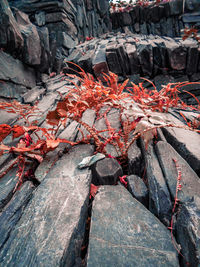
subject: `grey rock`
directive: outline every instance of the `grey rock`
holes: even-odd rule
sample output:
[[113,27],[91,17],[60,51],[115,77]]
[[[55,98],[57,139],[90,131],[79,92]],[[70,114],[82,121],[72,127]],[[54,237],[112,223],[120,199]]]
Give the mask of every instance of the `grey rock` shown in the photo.
[[37,30],[39,35],[41,46],[41,63],[39,67],[40,72],[45,73],[43,72],[49,73],[50,63],[51,54],[50,51],[49,36],[49,32],[47,27],[38,27]]
[[129,174],[135,174],[139,176],[142,176],[144,168],[143,160],[142,158],[142,154],[140,149],[137,145],[135,141],[130,147],[128,151],[128,162]]
[[[0,260],[2,265],[6,266],[59,266],[74,266],[76,258],[80,257],[81,246],[85,229],[85,223],[87,216],[87,206],[89,198],[89,188],[91,180],[90,172],[88,169],[78,170],[76,165],[86,156],[93,154],[93,148],[89,145],[81,145],[74,148],[70,153],[63,156],[61,160],[56,163],[45,179],[38,187],[23,214],[0,253]],[[23,228],[23,237],[21,234]]]
[[43,88],[38,86],[36,87],[32,88],[34,89],[29,90],[24,94],[22,96],[23,102],[27,104],[28,102],[28,104],[32,104],[36,101],[41,99],[41,98],[44,94],[46,90]]
[[[200,145],[200,141],[199,134],[194,132],[179,128],[164,128],[163,131],[165,136],[167,140],[176,150],[187,162],[193,169],[199,176],[200,174],[200,150],[196,148]],[[168,115],[168,117],[174,124],[181,125],[183,126],[184,124],[176,118],[171,115]]]
[[170,67],[174,70],[182,70],[186,69],[187,49],[179,44],[172,40],[168,41],[166,41],[164,42],[167,49],[168,55],[168,59],[170,63]]
[[123,172],[121,167],[117,160],[113,158],[106,158],[97,162],[93,165],[92,166],[92,183],[96,185],[111,185],[116,184],[117,181],[119,177],[123,175]]
[[19,50],[19,51],[22,49],[24,42],[23,38],[19,29],[16,21],[11,10],[7,0],[2,0],[0,4],[0,37],[1,35],[0,42],[0,48],[4,48],[10,52],[16,51]]
[[137,44],[137,50],[139,57],[139,59],[143,74],[146,75],[151,76],[153,69],[153,55],[152,46],[146,41],[142,41]]
[[119,75],[120,74],[122,74],[122,70],[120,65],[119,62],[116,48],[116,44],[114,42],[109,44],[108,44],[106,48],[106,58],[109,68],[109,70]]
[[130,66],[130,74],[135,74],[139,72],[140,70],[139,60],[138,57],[136,47],[134,44],[127,43],[125,46]]
[[[181,246],[181,252],[184,256],[187,262],[192,266],[198,266],[200,263],[200,250],[199,246],[200,238],[199,232],[200,226],[200,198],[197,196],[195,196],[193,201],[183,204],[177,218],[176,229],[177,240],[178,242]],[[188,266],[184,260],[182,258],[182,265],[184,266]]]
[[45,17],[45,12],[43,11],[39,11],[41,12],[37,12],[35,15],[36,24],[39,26],[44,26],[46,22]]
[[0,97],[3,97],[12,99],[16,99],[20,101],[21,99],[21,95],[23,95],[26,91],[27,93],[27,88],[21,85],[15,84],[11,82],[5,81],[7,82],[4,81],[0,82]]
[[146,172],[148,182],[149,194],[149,210],[154,214],[167,226],[171,225],[170,224],[172,206],[171,201],[170,194],[168,190],[166,182],[162,172],[162,170],[159,164],[158,159],[152,145],[153,144],[149,145],[147,150],[145,150],[145,146],[143,141],[141,141],[141,143],[145,160]]
[[23,62],[30,65],[39,65],[41,61],[41,50],[40,39],[37,30],[36,26],[31,23],[28,16],[24,13],[18,10],[15,10],[15,14],[16,20],[19,26],[19,28],[24,39],[23,59]]
[[[13,195],[13,191],[17,183],[18,179],[16,176],[17,172],[17,167],[13,167],[11,171],[9,171],[6,175],[1,178],[0,189],[0,211],[2,211],[2,210],[8,202],[9,202]],[[9,165],[10,167],[10,161],[8,161],[6,165],[4,167],[2,171],[3,172]]]
[[131,195],[124,187],[119,185],[115,186],[104,186],[100,188],[94,200],[92,210],[91,225],[89,239],[89,247],[87,261],[87,267],[98,266],[136,266],[140,267],[147,266],[179,266],[176,252],[171,242],[170,233],[159,220],[140,203],[135,199]]
[[[93,127],[94,122],[96,117],[96,113],[95,110],[89,109],[87,109],[83,114],[81,120],[82,121],[91,127]],[[82,132],[82,134],[79,130],[79,133],[78,133],[76,141],[80,141],[84,135],[85,139],[89,133],[84,127],[85,126],[81,126],[80,129]]]
[[200,12],[195,12],[191,14],[187,13],[189,14],[184,14],[182,17],[183,22],[186,23],[191,23],[200,22]]
[[[118,132],[120,129],[120,113],[118,109],[112,108],[106,115],[112,129],[114,129],[115,132]],[[117,149],[117,146],[115,147],[111,144],[108,143],[105,148],[107,153],[114,157],[117,157],[121,155],[121,153],[119,149]],[[102,131],[103,130],[108,129],[106,122],[104,117],[101,118],[95,121],[94,127],[98,130]],[[110,138],[110,135],[108,131],[100,133],[100,137],[101,136],[105,138]],[[109,106],[105,106],[101,108],[100,112],[100,116],[105,112],[108,110]]]
[[135,175],[129,175],[131,176],[127,176],[128,187],[127,188],[129,191],[136,199],[147,207],[148,205],[148,190],[145,184],[141,178],[139,176]]
[[0,222],[1,226],[0,231],[0,249],[1,249],[9,237],[10,233],[14,229],[29,201],[31,199],[32,193],[35,188],[31,182],[24,182],[26,183],[21,186],[20,190],[15,193],[11,200],[4,209],[2,213],[0,215]]
[[35,78],[35,74],[34,70],[29,67],[25,65],[20,61],[3,52],[4,51],[0,51],[0,79],[6,81],[10,81],[17,84],[22,85],[29,88],[33,87],[36,85]]
[[192,199],[194,195],[195,196],[198,196],[200,191],[200,181],[198,176],[197,175],[191,168],[188,164],[174,149],[171,145],[165,142],[161,141],[160,141],[155,145],[157,155],[166,181],[171,195],[175,200],[178,173],[174,160],[176,160],[178,165],[181,172],[181,179],[180,184],[181,182],[182,188],[180,192],[179,190],[178,198],[180,202],[180,203],[184,203]]
[[69,49],[72,48],[74,48],[76,46],[77,42],[74,41],[67,33],[63,32],[63,46]]

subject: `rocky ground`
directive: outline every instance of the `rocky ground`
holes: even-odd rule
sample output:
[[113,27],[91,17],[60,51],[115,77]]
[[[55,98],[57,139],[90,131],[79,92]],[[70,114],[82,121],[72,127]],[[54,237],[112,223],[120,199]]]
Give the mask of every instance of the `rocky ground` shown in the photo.
[[[135,122],[145,121],[146,125],[161,126],[155,136],[148,135],[148,146],[145,138],[139,138],[129,146],[126,157],[122,159],[122,151],[110,142],[105,144],[105,155],[97,154],[95,139],[73,146],[63,143],[47,154],[40,163],[36,160],[29,159],[29,163],[34,173],[27,177],[19,190],[15,190],[18,183],[16,160],[16,153],[1,154],[0,162],[0,266],[33,266],[83,266],[120,266],[148,266],[199,266],[200,262],[200,179],[200,140],[198,132],[187,127],[195,123],[198,130],[200,123],[199,101],[200,97],[200,59],[198,41],[188,38],[184,42],[180,36],[182,27],[199,24],[199,2],[185,0],[186,14],[182,14],[183,1],[173,1],[159,6],[135,7],[127,12],[110,14],[108,1],[33,0],[25,1],[1,0],[0,5],[0,103],[15,101],[39,107],[35,117],[29,117],[30,124],[36,119],[39,127],[48,128],[46,117],[49,111],[54,110],[63,97],[76,87],[84,89],[77,77],[66,77],[75,67],[72,63],[76,63],[93,76],[102,80],[102,73],[114,72],[118,75],[120,84],[128,78],[129,81],[124,91],[128,91],[134,82],[137,85],[142,84],[150,92],[155,88],[149,80],[154,82],[158,94],[169,83],[189,82],[179,89],[179,97],[191,107],[177,106],[170,107],[166,113],[152,113],[148,110],[141,110],[141,105],[124,99],[124,112],[117,106],[102,105],[98,115],[95,107],[86,109],[80,119],[98,133],[98,138],[103,141],[114,138],[109,129],[120,134],[124,129],[124,120],[132,113]],[[90,133],[76,120],[68,119],[65,126],[60,127],[56,137],[77,143]],[[16,124],[23,126],[25,122],[17,115],[0,109],[0,123],[12,126]],[[2,141],[5,145],[16,146],[21,138],[13,138],[9,135]],[[85,158],[96,155],[90,161],[90,166],[84,166]],[[131,131],[126,141],[128,142],[138,133]],[[2,175],[12,162],[14,167]],[[180,127],[167,127],[166,124],[174,125]]]
[[[49,153],[35,171],[36,183],[26,181],[18,192],[12,194],[17,182],[16,173],[18,169],[14,168],[1,179],[0,188],[0,221],[1,225],[0,244],[0,258],[1,266],[86,266],[153,266],[186,266],[185,258],[193,266],[198,266],[199,260],[199,229],[200,219],[199,215],[200,169],[200,139],[198,133],[180,128],[165,128],[159,130],[156,142],[151,142],[146,151],[142,138],[129,147],[127,166],[121,165],[113,158],[103,158],[89,168],[79,169],[78,165],[85,157],[93,155],[95,148],[93,144],[80,144],[66,150],[66,146],[61,144],[57,149]],[[44,88],[35,87],[23,96],[23,102],[33,104],[39,99],[39,125],[46,126],[45,116],[49,110],[54,109],[61,96],[74,87],[62,74],[51,78],[46,78]],[[178,125],[184,125],[184,121],[179,112],[182,111],[188,120],[198,119],[199,112],[173,108],[165,115],[168,119]],[[78,128],[82,127],[75,121],[69,121],[66,127],[60,130],[59,137],[74,141],[80,139],[80,134]],[[82,120],[99,130],[104,130],[106,126],[105,118],[97,119],[94,110],[87,109],[83,115]],[[173,241],[169,230],[172,214],[173,204],[176,197],[177,178],[180,171],[182,190],[178,192],[178,210],[174,213],[173,234]],[[120,113],[118,109],[112,107],[107,116],[111,126],[118,131],[121,127],[119,117]],[[11,125],[16,123],[16,116],[1,110],[2,122]],[[100,186],[94,200],[90,196],[90,183]],[[5,155],[1,157],[1,167],[5,168],[13,158]],[[114,157],[118,156],[111,144],[106,147],[108,154]],[[127,187],[119,182],[119,176],[127,175]],[[180,248],[185,259],[179,255],[174,247],[173,242]],[[11,138],[7,137],[4,144],[13,144]],[[79,83],[75,78],[73,82]],[[173,160],[177,161],[177,167]],[[103,108],[102,113],[107,109]]]

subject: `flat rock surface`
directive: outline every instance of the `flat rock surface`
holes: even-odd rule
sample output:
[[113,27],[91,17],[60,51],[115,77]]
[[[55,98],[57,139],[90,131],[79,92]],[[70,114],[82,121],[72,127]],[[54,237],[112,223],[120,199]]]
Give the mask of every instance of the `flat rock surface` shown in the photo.
[[48,174],[45,179],[36,190],[24,213],[0,253],[0,261],[2,266],[74,266],[75,262],[75,257],[79,256],[81,246],[84,232],[87,213],[87,205],[89,198],[89,187],[91,179],[90,171],[88,169],[80,170],[75,167],[84,157],[93,154],[93,148],[89,145],[79,145],[72,150],[70,154],[64,155],[62,159],[55,164],[53,168]]
[[100,188],[95,198],[93,205],[91,226],[89,240],[89,250],[87,264],[88,267],[99,266],[151,266],[179,266],[176,252],[171,242],[170,232],[141,204],[131,196],[131,194],[123,187],[119,185],[117,186],[104,186]]
[[[198,149],[200,146],[200,138],[198,133],[191,131],[186,130],[181,128],[177,128],[173,127],[174,128],[167,128],[163,129],[163,131],[165,135],[167,140],[177,151],[190,165],[200,176],[200,149]],[[166,116],[169,119],[176,125],[180,125],[184,126],[184,123],[183,123],[179,120],[170,114]]]
[[[181,179],[180,184],[181,182],[182,187],[181,191],[179,191],[178,199],[183,203],[190,200],[194,195],[198,196],[200,191],[200,181],[198,176],[197,175],[188,164],[175,150],[171,145],[165,142],[161,141],[160,141],[155,145],[157,155],[166,181],[171,194],[175,199],[178,174],[178,170],[182,171],[181,172]],[[177,168],[174,161],[175,159],[177,163]]]

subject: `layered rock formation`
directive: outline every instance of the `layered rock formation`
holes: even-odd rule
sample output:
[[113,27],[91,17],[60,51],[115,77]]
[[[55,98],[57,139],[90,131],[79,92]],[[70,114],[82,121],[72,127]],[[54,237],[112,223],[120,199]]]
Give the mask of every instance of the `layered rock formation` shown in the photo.
[[179,0],[175,1],[162,1],[158,4],[153,3],[149,2],[149,4],[144,6],[140,5],[130,5],[126,8],[122,8],[118,12],[114,10],[111,10],[111,14],[112,26],[114,31],[119,31],[127,33],[130,31],[134,33],[138,33],[148,35],[150,34],[157,35],[173,37],[178,37],[182,35],[183,31],[186,27],[192,27],[199,28],[200,18],[200,4],[198,0],[192,0],[194,1],[186,0]]

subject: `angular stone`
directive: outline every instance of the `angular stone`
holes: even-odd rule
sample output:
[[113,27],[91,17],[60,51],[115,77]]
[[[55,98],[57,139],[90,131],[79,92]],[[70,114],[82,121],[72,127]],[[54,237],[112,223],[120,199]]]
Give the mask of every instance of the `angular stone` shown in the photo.
[[[176,150],[187,162],[193,169],[199,176],[200,174],[200,150],[196,148],[200,147],[200,140],[199,135],[198,133],[179,128],[173,128],[175,127],[171,128],[164,128],[163,131],[165,136],[167,140]],[[168,115],[167,118],[170,120],[172,120],[173,124],[182,125],[186,125],[172,115]]]
[[171,241],[170,233],[162,223],[140,203],[135,199],[131,195],[125,188],[120,185],[115,186],[102,186],[97,194],[93,203],[91,221],[91,225],[89,239],[89,245],[87,261],[87,267],[100,266],[134,266],[138,267],[155,266],[179,266],[177,255]]
[[44,73],[49,73],[50,63],[51,55],[50,51],[49,36],[49,32],[47,27],[38,27],[37,29],[39,36],[41,44],[41,63],[39,67],[40,72]]
[[123,175],[123,172],[121,167],[117,160],[113,158],[105,158],[101,160],[92,165],[92,183],[96,185],[111,185],[116,184],[119,177]]
[[[96,117],[96,113],[95,110],[89,109],[87,109],[83,114],[81,120],[81,121],[85,123],[91,127],[93,127],[94,122]],[[84,135],[85,139],[89,133],[84,127],[85,126],[81,126],[80,129],[82,132],[79,131],[77,136],[76,141],[77,141],[81,140]]]
[[23,38],[20,31],[17,23],[14,17],[7,0],[2,0],[0,3],[0,37],[1,35],[0,42],[0,48],[4,48],[10,52],[16,51],[19,50],[19,51],[22,49],[24,42]]
[[41,61],[41,48],[40,39],[37,30],[36,26],[31,23],[28,16],[24,13],[18,10],[15,10],[15,14],[16,20],[19,26],[19,28],[24,39],[23,59],[23,62],[30,65],[39,65]]
[[128,57],[130,68],[130,74],[136,74],[140,72],[140,66],[137,52],[136,47],[134,44],[127,43],[125,46],[126,52]]
[[10,98],[12,99],[16,99],[20,101],[21,101],[21,97],[26,91],[27,93],[27,88],[21,85],[15,84],[11,82],[5,81],[7,82],[4,81],[0,82],[0,97]]
[[166,41],[164,42],[167,49],[168,54],[168,58],[170,65],[170,67],[174,70],[182,70],[186,69],[187,49],[179,44],[172,40],[168,41]]
[[128,186],[127,188],[128,190],[136,199],[147,207],[148,207],[148,190],[145,184],[141,178],[139,176],[135,175],[129,175],[131,176],[127,176]]
[[22,95],[23,103],[30,104],[32,104],[36,101],[41,99],[41,98],[44,94],[46,90],[44,88],[40,87],[36,86],[38,87],[34,87],[33,89],[29,90],[24,94]]
[[118,46],[117,44],[117,51],[119,63],[122,69],[122,72],[123,76],[124,76],[129,73],[129,69],[128,58],[125,50],[123,44],[119,44]]
[[182,17],[183,22],[186,23],[191,23],[200,22],[200,12],[195,12],[191,14],[187,13],[189,14],[184,14]]
[[108,65],[110,71],[115,73],[119,75],[120,74],[122,74],[122,70],[121,67],[119,63],[118,56],[115,49],[113,48],[112,50],[110,47],[109,51],[107,48],[106,54],[106,58]]
[[[9,238],[0,252],[0,261],[3,266],[12,265],[24,267],[27,266],[58,266],[74,266],[76,259],[80,257],[80,253],[85,229],[85,224],[87,216],[87,207],[89,199],[89,190],[91,179],[91,175],[89,169],[79,170],[77,167],[78,164],[84,157],[89,156],[93,153],[93,148],[89,145],[79,145],[70,151],[70,153],[63,156],[54,166],[47,176],[34,193],[32,198],[15,228],[11,233]],[[23,237],[22,235],[23,228]]]
[[36,84],[35,78],[35,74],[34,70],[29,67],[25,65],[20,61],[15,59],[2,51],[0,51],[0,79],[6,81],[10,81],[14,83],[22,85],[29,88],[34,87]]
[[[16,177],[17,171],[17,167],[13,167],[6,175],[1,178],[0,189],[0,212],[1,212],[5,205],[9,202],[13,195],[13,191],[17,183],[18,179],[18,177]],[[9,167],[11,163],[9,160],[2,170],[2,172],[7,169],[8,165]]]
[[130,12],[122,12],[122,18],[123,24],[124,26],[128,26],[132,25],[132,21],[131,16],[129,13]]
[[183,13],[183,0],[178,0],[174,1],[170,1],[169,3],[170,11],[170,15],[178,15]]
[[160,166],[158,160],[152,145],[149,145],[147,150],[146,151],[144,143],[142,140],[141,144],[143,151],[145,161],[146,171],[146,175],[148,180],[149,196],[149,210],[159,218],[166,226],[170,226],[171,214],[172,206],[171,201],[170,194],[168,190],[167,185]]
[[178,165],[181,172],[181,179],[180,183],[182,187],[178,194],[178,198],[181,204],[191,200],[194,196],[198,196],[200,192],[200,181],[198,176],[197,175],[191,168],[188,164],[174,149],[171,145],[165,142],[161,141],[160,141],[155,145],[157,155],[166,181],[171,195],[172,196],[174,200],[176,196],[176,191],[178,172],[177,168],[176,168],[174,160],[176,160]]
[[142,41],[137,44],[137,50],[139,57],[140,64],[144,75],[146,75],[151,76],[153,69],[153,55],[152,46],[146,41]]
[[17,223],[21,217],[23,213],[23,212],[32,196],[32,193],[35,188],[31,182],[26,182],[21,186],[20,190],[15,193],[11,200],[4,209],[3,211],[0,215],[0,222],[1,226],[0,231],[0,249],[1,249],[9,237],[9,236],[11,232],[15,227]]
[[[107,120],[109,121],[111,128],[113,128],[117,133],[120,129],[120,113],[118,109],[113,108],[108,112],[106,114]],[[101,118],[95,121],[95,123],[94,127],[98,130],[102,131],[108,129],[106,122],[104,117]],[[117,157],[121,155],[120,152],[121,151],[116,151],[116,149],[113,145],[108,143],[106,146],[106,150],[107,154],[109,154],[114,157]],[[104,132],[100,133],[100,137],[101,136],[105,138],[109,138],[110,136],[110,135],[107,130]],[[109,106],[105,106],[101,108],[100,112],[100,116],[105,112],[108,110]]]
[[[181,246],[181,252],[184,256],[187,262],[192,266],[198,266],[200,263],[200,249],[199,245],[200,241],[200,236],[199,232],[200,226],[200,200],[199,196],[195,196],[193,201],[183,204],[179,213],[178,212],[178,216],[176,224],[176,230],[177,240],[178,242]],[[182,266],[188,266],[184,260],[182,258],[181,263],[182,261]]]
[[137,145],[135,141],[130,147],[128,151],[128,162],[129,174],[136,174],[134,175],[142,176],[144,168],[144,166],[142,158],[142,154],[140,149]]

